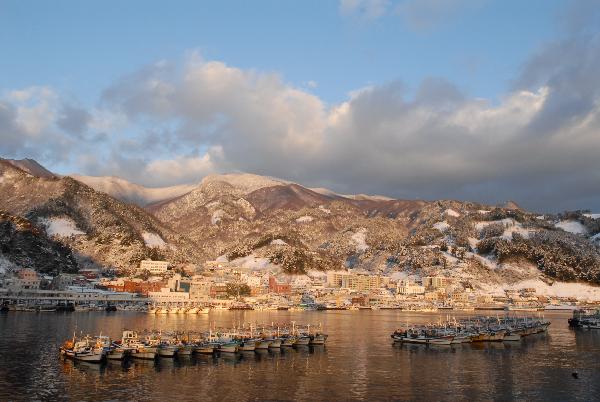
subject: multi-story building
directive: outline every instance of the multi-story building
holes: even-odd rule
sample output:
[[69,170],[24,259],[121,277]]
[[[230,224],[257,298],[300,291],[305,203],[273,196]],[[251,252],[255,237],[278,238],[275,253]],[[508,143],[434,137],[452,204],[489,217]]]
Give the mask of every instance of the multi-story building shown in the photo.
[[169,268],[169,262],[165,261],[143,260],[140,263],[139,271],[148,271],[154,275],[158,275],[163,274],[167,272]]
[[331,287],[342,287],[342,284],[343,278],[347,277],[351,275],[349,272],[345,271],[328,271],[327,274],[327,285]]
[[156,302],[171,302],[175,303],[180,302],[187,302],[190,298],[190,294],[187,292],[182,292],[172,291],[170,287],[165,287],[155,292],[148,292],[148,297],[151,301]]
[[449,278],[438,276],[431,277],[429,276],[423,278],[423,282],[422,283],[425,288],[430,289],[435,289],[446,288],[451,282],[450,278]]
[[400,280],[397,285],[397,290],[399,294],[406,295],[410,295],[425,294],[425,287],[421,285],[412,282],[408,280]]
[[17,276],[12,282],[11,288],[16,291],[27,290],[38,290],[40,287],[40,278],[35,270],[26,268],[27,269],[22,269],[17,272]]
[[356,291],[368,291],[382,287],[383,281],[380,275],[371,275],[364,273],[354,273],[342,277],[342,283],[341,287]]

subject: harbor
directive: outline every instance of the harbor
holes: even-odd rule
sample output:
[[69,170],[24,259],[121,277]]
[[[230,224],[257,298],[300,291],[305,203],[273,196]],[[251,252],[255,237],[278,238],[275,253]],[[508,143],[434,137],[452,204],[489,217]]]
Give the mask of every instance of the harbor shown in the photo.
[[[66,394],[75,399],[115,399],[162,400],[167,399],[242,400],[270,396],[274,399],[418,399],[439,400],[441,395],[448,399],[509,399],[514,392],[526,399],[572,399],[586,388],[590,392],[600,392],[600,331],[569,327],[568,320],[574,316],[571,312],[530,313],[510,312],[510,316],[533,318],[550,322],[545,332],[522,337],[521,341],[474,342],[437,346],[392,341],[389,335],[398,329],[443,324],[449,321],[476,323],[479,317],[505,317],[504,312],[417,312],[393,310],[330,311],[232,310],[212,310],[207,314],[149,314],[145,312],[119,310],[114,312],[51,314],[14,313],[0,314],[0,352],[5,358],[0,364],[0,399],[48,399],[55,400]],[[125,354],[122,359],[105,357],[100,364],[60,356],[60,347],[76,333],[76,342],[89,334],[92,345],[99,339],[122,342],[124,330],[135,332],[139,341],[160,339],[179,348],[186,342],[196,342],[207,335],[246,334],[257,338],[265,329],[267,337],[296,328],[306,332],[309,322],[311,335],[317,330],[329,335],[324,346],[315,345],[257,349],[243,352],[239,343],[237,352],[214,351],[205,354],[198,351],[174,353],[172,357],[156,357],[145,359]],[[453,386],[460,376],[464,385],[460,387]],[[574,371],[580,376],[576,381],[571,375]]]
[[292,322],[290,326],[259,325],[245,324],[240,327],[226,328],[214,328],[204,332],[190,331],[183,332],[179,331],[146,330],[140,333],[133,330],[124,330],[120,339],[113,339],[105,335],[82,335],[73,334],[72,338],[65,340],[59,349],[62,357],[89,363],[102,363],[108,360],[117,360],[134,359],[153,360],[157,358],[172,358],[196,355],[231,354],[261,350],[274,350],[284,348],[324,346],[329,336],[323,332],[322,326],[302,325]]

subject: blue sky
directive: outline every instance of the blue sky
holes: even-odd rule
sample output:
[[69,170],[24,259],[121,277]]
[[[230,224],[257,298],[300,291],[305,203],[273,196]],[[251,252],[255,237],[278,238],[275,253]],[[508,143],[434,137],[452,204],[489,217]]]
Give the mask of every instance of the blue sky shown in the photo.
[[197,50],[206,58],[224,61],[239,68],[278,72],[287,81],[300,87],[313,80],[319,86],[310,89],[328,102],[340,102],[348,92],[368,85],[400,80],[413,87],[427,76],[445,77],[473,96],[495,98],[504,93],[530,53],[556,37],[559,13],[565,8],[565,2],[546,0],[516,1],[473,1],[455,5],[456,9],[439,20],[432,17],[434,26],[418,31],[413,30],[392,10],[376,19],[354,14],[344,16],[337,1],[219,1],[209,2],[187,1],[168,2],[148,1],[19,1],[1,1],[0,14],[0,46],[2,50],[0,84],[1,88],[18,88],[34,85],[49,85],[87,102],[94,102],[102,89],[123,74],[158,60],[181,60],[188,51]]
[[206,174],[238,171],[265,174],[346,193],[377,193],[404,198],[459,198],[493,203],[513,199],[532,209],[549,210],[585,208],[600,209],[600,168],[597,162],[600,146],[600,10],[594,0],[530,0],[526,1],[456,0],[206,1],[0,1],[0,156],[12,158],[33,157],[56,172],[119,176],[151,187],[196,182]]

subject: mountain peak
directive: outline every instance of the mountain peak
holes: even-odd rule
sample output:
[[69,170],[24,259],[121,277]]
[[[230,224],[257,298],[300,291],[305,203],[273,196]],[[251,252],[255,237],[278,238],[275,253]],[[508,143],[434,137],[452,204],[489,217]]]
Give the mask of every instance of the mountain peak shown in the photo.
[[15,167],[33,176],[41,178],[50,179],[57,179],[61,177],[53,173],[37,162],[36,160],[28,158],[23,159],[2,159],[10,164]]

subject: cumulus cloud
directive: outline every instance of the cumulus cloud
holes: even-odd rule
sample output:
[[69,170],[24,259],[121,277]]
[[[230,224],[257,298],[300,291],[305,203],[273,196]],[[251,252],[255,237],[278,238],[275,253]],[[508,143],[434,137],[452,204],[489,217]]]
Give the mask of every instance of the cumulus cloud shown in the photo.
[[[177,123],[170,136],[183,148],[199,150],[194,156],[148,163],[144,169],[156,177],[177,181],[185,176],[177,172],[245,171],[276,176],[316,186],[327,185],[344,192],[377,192],[399,197],[446,198],[467,198],[493,202],[513,198],[527,206],[540,209],[578,207],[575,200],[584,200],[600,206],[593,184],[600,174],[596,161],[600,145],[600,97],[597,73],[600,63],[597,43],[589,40],[578,47],[562,43],[548,47],[528,63],[513,90],[497,102],[469,98],[451,83],[439,78],[425,80],[411,98],[406,94],[402,83],[396,82],[355,90],[346,102],[329,106],[317,97],[283,81],[279,75],[238,69],[221,62],[193,58],[181,70],[173,69],[166,75],[164,65],[146,68],[134,74],[135,80],[108,88],[103,97],[105,105],[139,119],[159,117]],[[571,49],[571,57],[561,62],[559,55],[566,48]],[[566,185],[577,181],[581,186]]]
[[[578,30],[539,50],[525,65],[511,88],[500,100],[474,99],[443,78],[426,78],[414,92],[407,93],[403,82],[391,82],[354,90],[343,103],[329,105],[308,91],[288,83],[278,74],[237,68],[220,61],[205,60],[195,54],[181,66],[164,62],[156,63],[125,76],[103,91],[99,108],[86,111],[67,110],[55,94],[38,88],[5,93],[0,100],[0,151],[4,154],[31,152],[28,157],[55,150],[71,149],[76,163],[86,174],[117,174],[149,186],[196,182],[206,173],[239,171],[270,175],[316,187],[329,187],[342,193],[377,193],[403,198],[453,198],[479,200],[492,203],[512,199],[529,208],[544,210],[600,208],[600,195],[597,190],[600,183],[600,74],[600,37],[588,29]],[[91,146],[69,133],[83,131],[100,136],[103,146]]]

